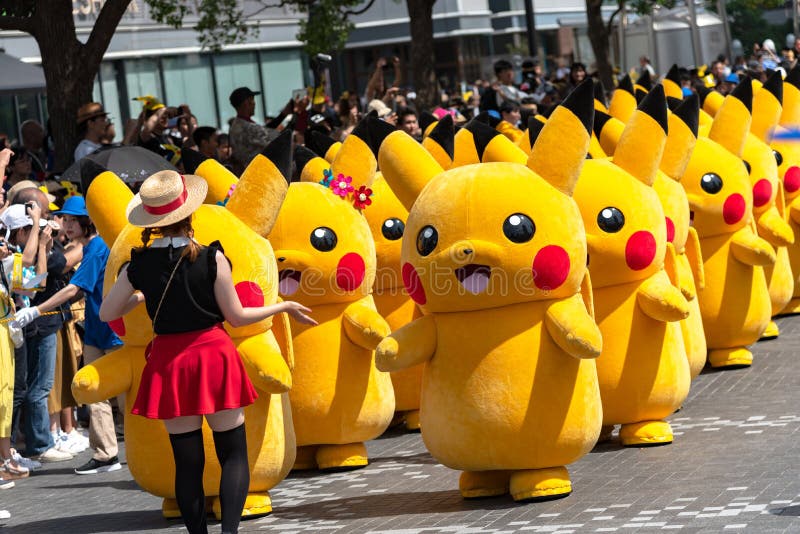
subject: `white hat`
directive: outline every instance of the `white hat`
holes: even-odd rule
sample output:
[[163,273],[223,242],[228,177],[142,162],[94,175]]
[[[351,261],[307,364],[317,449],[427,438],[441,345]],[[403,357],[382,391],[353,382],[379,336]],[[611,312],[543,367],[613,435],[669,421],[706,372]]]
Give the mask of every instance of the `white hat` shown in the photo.
[[776,52],[774,41],[768,38],[763,41],[762,47],[769,50],[774,53]]
[[378,99],[373,99],[375,100],[370,101],[367,108],[368,112],[375,111],[377,112],[379,118],[384,118],[392,113],[392,109],[387,106],[383,101]]
[[208,184],[202,177],[191,175],[182,175],[174,171],[164,170],[151,175],[143,182],[139,191],[129,203],[127,207],[127,218],[132,225],[142,227],[163,227],[178,222],[192,214],[205,200],[208,189]]
[[[8,207],[0,216],[0,221],[7,230],[6,235],[7,239],[11,231],[33,225],[33,220],[27,213],[26,205],[22,204],[15,204]],[[40,227],[45,227],[48,223],[46,219],[40,218],[39,223]]]

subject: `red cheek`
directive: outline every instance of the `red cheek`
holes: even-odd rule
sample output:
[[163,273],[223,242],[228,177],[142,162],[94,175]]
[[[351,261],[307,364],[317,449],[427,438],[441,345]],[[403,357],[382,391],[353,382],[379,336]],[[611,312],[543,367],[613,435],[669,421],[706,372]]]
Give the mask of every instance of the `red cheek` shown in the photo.
[[650,265],[655,257],[657,245],[654,237],[649,231],[637,231],[627,240],[625,253],[627,266],[636,271],[644,269]]
[[548,245],[539,250],[534,259],[532,266],[532,271],[535,284],[537,288],[544,290],[554,290],[563,284],[567,277],[570,271],[570,260],[566,251],[562,248],[556,245]]
[[258,284],[250,281],[244,281],[235,285],[235,289],[241,303],[244,308],[260,307],[264,305],[264,296],[262,291]]
[[126,336],[126,329],[123,318],[119,318],[109,322],[108,324],[112,331],[119,336]]
[[753,187],[753,202],[755,207],[761,207],[769,202],[772,196],[772,184],[766,179],[760,179]]
[[402,265],[402,276],[404,285],[411,298],[418,304],[423,305],[426,303],[426,295],[420,279],[414,267],[408,263]]
[[796,192],[800,187],[800,167],[796,166],[792,166],[788,168],[784,175],[784,187],[787,192],[792,193]]
[[667,242],[674,242],[675,232],[675,226],[673,221],[668,217],[666,217],[666,224]]
[[746,208],[746,203],[741,194],[736,193],[729,196],[725,201],[723,207],[723,217],[725,222],[730,225],[734,224],[740,221],[744,216]]
[[361,285],[365,276],[365,263],[361,256],[355,253],[346,253],[339,261],[336,272],[336,284],[342,289],[346,291],[353,291]]

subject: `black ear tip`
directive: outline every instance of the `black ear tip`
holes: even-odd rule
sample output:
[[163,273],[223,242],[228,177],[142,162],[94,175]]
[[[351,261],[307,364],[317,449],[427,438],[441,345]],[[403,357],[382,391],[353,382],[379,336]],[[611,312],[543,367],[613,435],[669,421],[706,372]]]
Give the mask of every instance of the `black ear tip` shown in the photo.
[[696,138],[698,134],[699,122],[699,111],[700,107],[698,95],[692,94],[682,101],[677,107],[674,112],[687,126]]
[[102,165],[88,158],[83,158],[80,163],[81,179],[81,187],[84,194],[88,191],[89,187],[94,179],[101,174],[108,171],[108,169]]
[[800,90],[800,62],[798,62],[789,72],[786,77],[785,82],[789,83]]
[[641,86],[649,92],[652,87],[652,81],[651,76],[649,70],[644,70],[638,79],[637,84]]
[[699,98],[699,102],[701,106],[702,106],[706,98],[712,91],[712,90],[702,85],[697,87],[697,94]]
[[293,133],[291,129],[284,130],[264,148],[261,154],[271,161],[282,174],[287,181],[291,181],[292,171],[291,173],[293,152],[292,148],[293,138]]
[[545,124],[541,121],[535,117],[530,117],[528,120],[528,124],[527,133],[531,147],[533,146],[535,142],[543,128]]
[[195,172],[200,165],[209,158],[199,152],[199,151],[191,149],[184,149],[181,153],[181,158],[184,167],[184,171],[188,174],[195,174]]
[[366,140],[376,158],[383,140],[396,130],[394,126],[382,120],[375,118],[370,118],[367,123],[369,134],[369,138]]
[[424,133],[430,125],[434,123],[438,120],[433,114],[427,111],[423,111],[418,117],[420,128]]
[[601,133],[605,125],[611,117],[610,115],[601,111],[595,110],[594,117],[593,125],[593,129],[595,136],[599,139]]
[[336,142],[333,138],[318,131],[312,129],[310,137],[306,141],[306,147],[320,156],[324,157],[330,147]]
[[666,101],[667,99],[667,104],[669,109],[674,112],[680,105],[683,101],[683,100],[678,98],[667,96]]
[[648,92],[640,88],[636,88],[635,91],[635,97],[637,104],[641,104],[641,103],[646,97],[648,93]]
[[668,131],[668,119],[666,99],[664,90],[662,85],[658,84],[647,94],[639,105],[638,109],[652,117],[661,127],[665,133]]
[[485,149],[488,145],[496,136],[501,135],[494,127],[477,120],[472,120],[465,125],[465,129],[471,132],[476,150],[480,159],[482,159]]
[[729,95],[741,101],[750,113],[752,113],[752,103],[753,95],[751,78],[747,77],[742,77],[739,83]]
[[605,94],[605,90],[602,82],[597,81],[594,85],[594,98],[600,102],[605,106],[608,106],[607,100]]
[[449,157],[452,160],[454,156],[454,137],[455,133],[454,122],[452,116],[448,114],[439,121],[429,134],[429,138],[439,144]]
[[762,88],[768,91],[782,104],[783,98],[783,79],[781,75],[780,71],[776,71],[767,79]]
[[301,172],[304,167],[308,164],[308,162],[317,157],[319,157],[316,153],[306,147],[299,145],[295,147],[294,158],[296,168],[298,172]]
[[584,81],[571,91],[560,105],[568,109],[579,118],[587,132],[591,135],[594,115],[594,81],[590,78]]
[[665,78],[679,85],[680,85],[680,75],[679,68],[677,64],[673,64],[670,68]]
[[630,75],[626,74],[619,82],[618,89],[624,90],[632,95],[634,94],[634,90]]

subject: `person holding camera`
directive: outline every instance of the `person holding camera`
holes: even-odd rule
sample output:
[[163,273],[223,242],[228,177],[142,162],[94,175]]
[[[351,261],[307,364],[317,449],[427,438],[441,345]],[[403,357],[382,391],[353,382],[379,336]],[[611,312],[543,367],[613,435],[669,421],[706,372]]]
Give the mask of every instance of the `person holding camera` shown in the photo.
[[256,105],[255,96],[259,95],[260,91],[253,91],[247,87],[238,87],[229,96],[230,105],[236,109],[236,116],[231,123],[229,133],[229,140],[232,151],[231,162],[235,174],[240,175],[255,156],[263,151],[267,144],[279,134],[276,130],[269,129],[251,120],[255,113]]

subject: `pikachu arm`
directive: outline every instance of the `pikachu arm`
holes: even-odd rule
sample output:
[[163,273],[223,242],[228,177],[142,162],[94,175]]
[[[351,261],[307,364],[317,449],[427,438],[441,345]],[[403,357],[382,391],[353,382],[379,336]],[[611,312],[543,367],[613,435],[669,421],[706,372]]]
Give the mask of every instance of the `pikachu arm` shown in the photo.
[[791,246],[794,242],[794,235],[792,230],[784,218],[775,206],[771,206],[768,210],[759,216],[756,222],[758,235],[761,236],[772,245],[777,247],[782,246]]
[[698,291],[705,289],[705,278],[704,267],[699,239],[697,232],[694,227],[689,227],[689,232],[685,246],[684,252],[689,262],[695,282],[695,286]]
[[545,315],[545,325],[550,336],[560,348],[572,356],[579,359],[587,359],[599,357],[602,347],[602,338],[600,330],[587,309],[585,301],[579,292],[572,296],[565,299],[556,300],[549,306]]
[[[272,328],[272,332],[275,337],[290,371],[293,371],[295,362],[294,356],[291,329],[289,317],[287,313],[281,313],[273,316]],[[283,302],[282,298],[278,297],[276,302]]]
[[72,393],[76,401],[82,404],[90,404],[106,400],[129,391],[132,385],[132,374],[131,357],[143,357],[143,347],[135,348],[125,346],[113,352],[108,353],[90,364],[86,365],[74,376],[71,387]]
[[750,227],[744,227],[734,233],[731,239],[730,249],[735,259],[746,265],[755,266],[765,266],[774,264],[776,260],[776,253],[770,244],[765,240],[760,238],[752,231]]
[[376,350],[376,365],[379,370],[389,372],[404,369],[430,360],[434,355],[437,344],[437,333],[435,320],[432,315],[423,315],[423,316],[407,324],[382,340]]
[[796,224],[800,224],[800,196],[798,196],[789,203],[788,208],[789,216]]
[[237,350],[250,378],[257,389],[271,393],[279,394],[289,391],[292,385],[291,371],[278,346],[269,342],[269,330],[258,335],[246,338],[237,344]]
[[343,317],[343,325],[346,336],[355,344],[369,350],[373,350],[377,347],[381,340],[390,334],[391,330],[387,322],[378,313],[374,308],[367,305],[364,300],[359,300],[351,304],[345,309]]
[[660,270],[642,283],[637,290],[637,302],[643,313],[656,320],[664,322],[678,321],[689,316],[689,305],[681,291],[672,284],[665,270]]
[[692,282],[692,274],[687,269],[680,267],[673,243],[667,243],[664,265],[664,269],[673,285],[679,289],[688,302],[696,297]]

